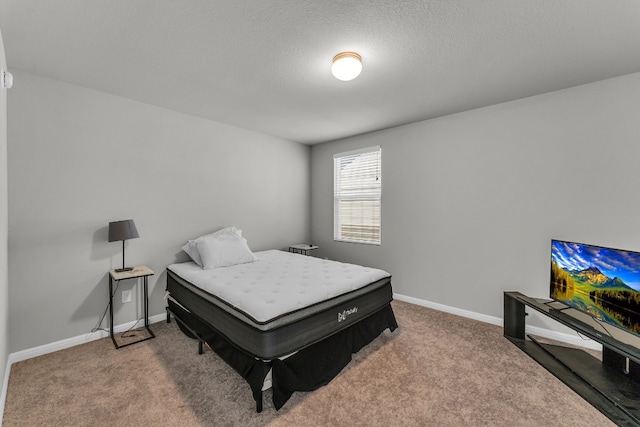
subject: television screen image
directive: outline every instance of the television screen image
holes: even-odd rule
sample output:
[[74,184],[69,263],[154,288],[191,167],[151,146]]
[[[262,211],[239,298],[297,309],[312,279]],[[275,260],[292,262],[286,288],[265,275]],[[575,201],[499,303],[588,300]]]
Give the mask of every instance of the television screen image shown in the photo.
[[636,252],[563,241],[552,240],[551,253],[550,297],[600,320],[640,336],[640,253]]

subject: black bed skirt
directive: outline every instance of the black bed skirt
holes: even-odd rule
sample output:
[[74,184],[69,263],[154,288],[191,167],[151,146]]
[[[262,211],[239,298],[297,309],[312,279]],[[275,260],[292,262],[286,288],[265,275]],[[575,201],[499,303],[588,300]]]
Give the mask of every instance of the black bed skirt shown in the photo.
[[386,329],[393,331],[398,327],[391,305],[388,304],[376,312],[354,324],[319,342],[302,349],[284,360],[276,359],[269,361],[258,360],[233,345],[213,328],[191,313],[184,310],[169,299],[169,309],[174,315],[184,333],[193,338],[197,338],[207,343],[209,347],[247,381],[252,391],[258,412],[262,410],[262,387],[268,371],[272,369],[273,404],[276,410],[280,409],[288,400],[295,391],[311,391],[329,383],[351,360],[353,354],[357,352],[376,338]]

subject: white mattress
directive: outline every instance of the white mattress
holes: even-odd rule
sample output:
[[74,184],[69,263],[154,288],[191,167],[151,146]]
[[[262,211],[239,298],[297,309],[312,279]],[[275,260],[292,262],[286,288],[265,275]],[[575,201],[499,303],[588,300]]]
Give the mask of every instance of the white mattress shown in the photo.
[[259,322],[268,322],[282,315],[326,300],[363,287],[373,282],[391,276],[383,270],[296,254],[277,250],[269,250],[255,253],[259,261],[227,267],[205,270],[193,262],[173,264],[169,268],[183,278],[207,292],[214,295],[240,310]]

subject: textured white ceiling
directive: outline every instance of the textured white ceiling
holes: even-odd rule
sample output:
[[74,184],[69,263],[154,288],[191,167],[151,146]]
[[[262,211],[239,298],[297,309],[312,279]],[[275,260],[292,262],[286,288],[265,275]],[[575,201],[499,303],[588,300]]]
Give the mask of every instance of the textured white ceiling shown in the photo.
[[[327,141],[640,71],[640,0],[225,0],[0,0],[0,20],[9,68],[15,68],[162,107],[309,144]],[[343,50],[355,50],[363,56],[363,73],[355,80],[343,83],[330,75],[331,57]]]

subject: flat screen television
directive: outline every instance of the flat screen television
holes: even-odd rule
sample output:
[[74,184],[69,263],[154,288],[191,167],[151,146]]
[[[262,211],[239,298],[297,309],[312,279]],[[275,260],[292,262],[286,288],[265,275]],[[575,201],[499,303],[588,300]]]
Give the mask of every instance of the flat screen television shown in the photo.
[[602,321],[634,334],[640,336],[640,253],[630,251],[556,240],[552,240],[551,253],[550,297]]

